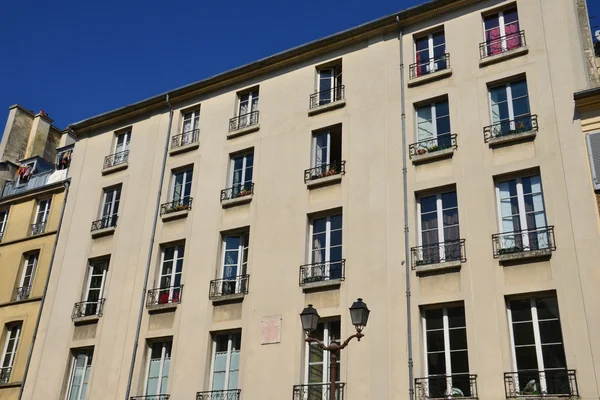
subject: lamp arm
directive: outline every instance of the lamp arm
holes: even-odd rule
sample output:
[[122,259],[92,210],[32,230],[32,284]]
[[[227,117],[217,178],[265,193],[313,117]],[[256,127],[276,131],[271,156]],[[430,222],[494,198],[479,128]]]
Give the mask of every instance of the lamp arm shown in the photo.
[[324,350],[328,350],[327,346],[320,340],[311,336],[307,334],[307,336],[305,340],[308,343],[317,343],[320,348]]
[[361,333],[363,332],[357,331],[357,333],[347,338],[339,347],[340,349],[344,349],[349,344],[351,340],[355,338],[359,341],[365,335]]

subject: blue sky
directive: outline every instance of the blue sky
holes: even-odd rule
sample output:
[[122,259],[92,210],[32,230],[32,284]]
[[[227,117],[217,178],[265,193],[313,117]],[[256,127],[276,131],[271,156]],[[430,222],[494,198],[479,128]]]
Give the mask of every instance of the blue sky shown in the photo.
[[[277,0],[229,1],[143,0],[107,0],[95,2],[76,0],[30,0],[5,2],[0,13],[0,43],[2,51],[0,66],[0,135],[5,123],[9,106],[16,103],[35,111],[45,110],[61,129],[68,124],[198,80],[286,49],[357,25],[419,3],[424,0],[383,0],[374,2],[359,0],[344,0],[344,7],[333,7],[320,0],[308,0],[293,2]],[[600,1],[588,1],[591,15],[599,16],[591,22],[600,26]]]

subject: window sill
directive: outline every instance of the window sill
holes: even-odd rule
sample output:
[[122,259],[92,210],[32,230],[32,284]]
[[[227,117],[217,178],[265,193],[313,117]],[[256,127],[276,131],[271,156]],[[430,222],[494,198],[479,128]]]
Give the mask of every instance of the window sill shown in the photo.
[[342,99],[337,101],[321,105],[308,110],[308,115],[311,116],[315,115],[336,109],[340,108],[345,107],[346,103],[346,99]]
[[234,293],[236,294],[224,295],[217,297],[211,298],[213,305],[224,303],[235,302],[242,302],[245,296],[245,293]]
[[125,162],[123,163],[106,168],[105,167],[102,171],[102,175],[105,175],[113,173],[118,171],[123,170],[128,168],[128,162]]
[[174,148],[169,149],[169,155],[172,156],[189,151],[195,150],[199,148],[199,144],[200,143],[196,142],[194,143],[188,144]]
[[179,303],[175,302],[171,302],[169,303],[165,303],[157,304],[147,305],[147,308],[150,313],[154,312],[175,310],[178,306]]
[[93,231],[91,233],[92,238],[97,238],[110,235],[113,235],[116,229],[116,227],[109,227],[105,228]]
[[461,260],[452,260],[454,261],[442,262],[440,263],[423,265],[419,266],[415,266],[414,269],[417,275],[422,275],[431,272],[443,271],[447,270],[460,269],[462,265]]
[[85,316],[74,318],[73,319],[73,323],[76,325],[88,323],[96,323],[99,321],[100,317],[99,315],[88,315],[90,316]]
[[496,63],[504,61],[508,59],[514,58],[528,53],[528,47],[524,46],[516,49],[511,50],[498,54],[490,56],[480,59],[479,64],[480,68]]
[[414,165],[445,158],[452,158],[455,150],[453,147],[445,149],[436,151],[420,155],[413,156],[411,160]]
[[314,291],[319,289],[334,288],[339,288],[341,285],[342,279],[329,279],[325,280],[313,282],[305,283],[301,285],[303,292]]
[[162,215],[161,216],[162,222],[166,222],[177,219],[186,218],[190,212],[189,208],[184,210],[166,213]]
[[420,77],[414,78],[408,81],[408,87],[411,87],[420,85],[431,82],[437,80],[446,78],[452,75],[452,71],[451,67],[446,69],[442,70],[425,75]]
[[335,174],[337,175],[333,175],[325,177],[314,179],[308,180],[306,183],[307,188],[310,189],[322,186],[340,183],[342,179],[342,174]]
[[547,259],[551,258],[552,250],[550,249],[543,249],[539,250],[534,250],[528,251],[518,252],[507,254],[503,254],[498,257],[500,263],[508,263],[514,261],[533,259],[541,258],[542,259],[546,258]]
[[249,194],[251,195],[247,195],[238,197],[232,199],[224,200],[221,202],[223,208],[227,208],[232,207],[243,204],[249,203],[252,201],[253,195],[254,194]]
[[537,130],[532,130],[523,132],[501,136],[490,138],[488,142],[489,147],[491,148],[511,143],[529,140],[533,140],[537,134]]
[[231,139],[240,136],[258,131],[260,128],[260,124],[255,124],[257,125],[254,125],[243,128],[233,131],[227,133],[227,139]]
[[20,382],[14,382],[4,383],[0,384],[0,389],[9,388],[19,387],[22,386],[22,382],[18,381]]

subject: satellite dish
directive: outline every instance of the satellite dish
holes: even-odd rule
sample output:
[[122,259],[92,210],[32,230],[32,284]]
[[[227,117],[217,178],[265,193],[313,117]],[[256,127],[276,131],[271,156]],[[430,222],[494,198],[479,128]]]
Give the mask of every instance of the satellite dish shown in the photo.
[[600,41],[600,30],[599,30],[595,32],[595,36],[596,40]]

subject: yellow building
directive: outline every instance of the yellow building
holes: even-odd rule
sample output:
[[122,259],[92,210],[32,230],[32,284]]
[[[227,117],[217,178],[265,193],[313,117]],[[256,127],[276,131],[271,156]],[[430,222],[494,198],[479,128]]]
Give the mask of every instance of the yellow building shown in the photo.
[[12,106],[0,146],[2,157],[0,164],[9,168],[3,169],[4,184],[0,193],[0,399],[17,399],[23,382],[33,340],[38,324],[38,318],[44,296],[44,290],[50,268],[68,185],[68,171],[73,141],[69,134],[62,132],[52,125],[52,120],[43,112],[35,114],[18,106]]

